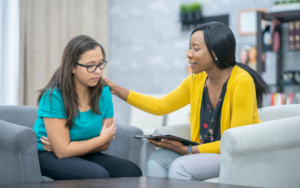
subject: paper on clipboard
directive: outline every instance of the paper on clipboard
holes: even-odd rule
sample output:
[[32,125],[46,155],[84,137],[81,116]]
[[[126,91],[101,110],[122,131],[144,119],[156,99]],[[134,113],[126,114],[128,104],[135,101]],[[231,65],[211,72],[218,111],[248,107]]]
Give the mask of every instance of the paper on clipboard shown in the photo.
[[175,140],[181,142],[182,144],[187,146],[192,145],[201,145],[201,143],[194,142],[184,138],[182,138],[172,134],[163,134],[165,135],[159,134],[161,135],[135,135],[134,138],[139,139],[145,140],[150,139],[154,140],[159,141],[163,138],[171,140]]

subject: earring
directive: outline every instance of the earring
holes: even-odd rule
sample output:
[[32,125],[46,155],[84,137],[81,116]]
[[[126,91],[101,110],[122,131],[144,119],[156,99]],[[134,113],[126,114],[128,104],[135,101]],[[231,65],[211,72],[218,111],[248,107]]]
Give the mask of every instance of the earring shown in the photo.
[[219,59],[215,58],[216,61]]
[[75,72],[72,73],[75,74]]

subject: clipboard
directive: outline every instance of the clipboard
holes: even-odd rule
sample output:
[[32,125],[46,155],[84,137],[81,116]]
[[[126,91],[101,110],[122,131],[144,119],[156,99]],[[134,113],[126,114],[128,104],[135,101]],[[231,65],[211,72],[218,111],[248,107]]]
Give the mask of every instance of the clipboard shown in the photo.
[[147,139],[151,139],[156,141],[160,141],[163,138],[171,140],[179,141],[180,142],[184,145],[186,146],[193,145],[191,146],[197,145],[201,145],[201,143],[194,142],[190,140],[183,138],[177,136],[172,134],[163,134],[165,135],[159,134],[161,135],[135,135],[133,138],[144,140],[146,141]]

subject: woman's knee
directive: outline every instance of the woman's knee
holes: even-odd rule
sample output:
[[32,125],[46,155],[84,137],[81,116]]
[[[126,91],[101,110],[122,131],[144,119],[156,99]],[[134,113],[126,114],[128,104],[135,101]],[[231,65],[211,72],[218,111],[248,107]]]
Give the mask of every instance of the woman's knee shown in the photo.
[[169,178],[182,179],[189,179],[200,180],[200,181],[208,179],[217,177],[219,176],[220,166],[220,155],[218,154],[194,154],[192,155],[184,156],[177,159],[171,164],[168,175]]
[[82,166],[78,166],[78,168],[73,168],[72,170],[68,169],[63,170],[61,169],[53,169],[52,173],[51,174],[53,175],[49,175],[49,177],[55,180],[63,180],[82,179],[93,179],[110,178],[110,176],[108,172],[102,167],[96,164],[92,165]]
[[147,176],[158,177],[162,177],[167,178],[168,176],[168,171],[169,167],[173,160],[174,160],[179,157],[180,157],[180,155],[172,151],[164,149],[161,149],[157,150],[150,155],[147,162]]
[[122,177],[138,177],[142,176],[142,173],[139,167],[134,163],[130,161],[126,161],[124,165],[126,170],[126,172],[124,176]]
[[171,165],[170,166],[168,173],[168,178],[177,179],[189,179],[189,180],[193,179],[192,174],[190,172],[189,166],[188,168],[186,161],[187,162],[184,158],[184,156],[173,161]]
[[120,158],[114,157],[114,160],[112,160],[116,163],[108,167],[106,167],[112,178],[123,177],[138,177],[142,176],[142,173],[139,167],[134,163],[128,160]]
[[58,159],[54,154],[55,153],[46,152],[42,152],[44,153],[39,153],[39,159],[42,175],[49,177],[52,179],[57,180],[61,180],[84,179],[91,179],[104,178],[108,178],[110,177],[108,172],[104,168],[99,165],[96,164],[89,161],[87,161],[77,157],[71,157],[62,159]]
[[107,170],[101,166],[97,165],[99,164],[93,164],[95,165],[91,165],[84,167],[82,167],[82,172],[81,170],[80,175],[82,179],[95,179],[110,178],[110,176]]

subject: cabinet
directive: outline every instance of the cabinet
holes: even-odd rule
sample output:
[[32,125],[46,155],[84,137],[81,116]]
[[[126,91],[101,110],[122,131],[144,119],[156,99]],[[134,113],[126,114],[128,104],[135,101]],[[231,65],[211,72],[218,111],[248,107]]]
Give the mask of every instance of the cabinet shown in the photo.
[[[288,11],[284,12],[275,12],[269,13],[261,12],[257,12],[257,63],[257,71],[261,76],[263,67],[261,58],[262,54],[262,38],[261,21],[263,20],[267,20],[272,21],[270,20],[276,19],[281,21],[281,23],[284,23],[292,21],[300,20],[300,11]],[[276,76],[276,82],[277,92],[282,92],[282,89],[284,85],[280,84],[280,79],[282,71],[283,63],[282,54],[285,51],[279,50],[277,54],[276,67],[277,67]],[[282,41],[284,36],[280,36],[280,44],[282,44]],[[300,56],[300,52],[298,49],[299,54]],[[300,59],[299,62],[300,64]]]

